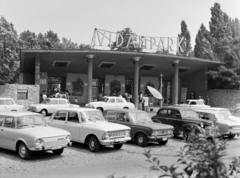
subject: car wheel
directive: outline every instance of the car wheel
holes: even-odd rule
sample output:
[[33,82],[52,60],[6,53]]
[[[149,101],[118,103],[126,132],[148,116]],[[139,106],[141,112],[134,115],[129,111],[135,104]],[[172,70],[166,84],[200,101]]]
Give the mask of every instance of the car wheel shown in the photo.
[[227,137],[231,139],[235,137],[236,134],[231,134]]
[[147,146],[148,142],[146,137],[143,133],[139,133],[138,135],[137,133],[136,140],[138,145],[142,147],[143,147]]
[[168,139],[166,140],[162,141],[164,140],[157,142],[161,145],[166,145],[168,141]]
[[18,144],[17,151],[20,158],[23,159],[27,160],[30,159],[30,158],[32,154],[31,152],[23,142],[22,142]]
[[95,136],[91,136],[89,139],[88,144],[89,150],[92,152],[98,152],[100,148],[100,145],[96,137]]
[[97,107],[99,108],[95,108],[101,111],[102,112],[103,112],[103,108]]
[[44,109],[39,112],[44,116],[47,116],[48,113],[47,110]]
[[112,146],[116,149],[122,149],[120,148],[124,145],[122,144],[116,144]]
[[64,149],[65,148],[60,148],[62,149],[52,150],[52,152],[56,155],[61,155],[63,153]]

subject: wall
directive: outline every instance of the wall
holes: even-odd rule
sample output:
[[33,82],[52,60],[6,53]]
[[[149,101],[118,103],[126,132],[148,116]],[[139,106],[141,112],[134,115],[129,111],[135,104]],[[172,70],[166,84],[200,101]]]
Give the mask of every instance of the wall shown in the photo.
[[[4,85],[0,85],[0,96],[3,97],[9,97],[13,99],[14,99],[17,104],[24,105],[24,108],[27,109],[27,106],[31,104],[34,104],[39,103],[39,85],[31,85],[13,84],[8,84]],[[28,99],[26,100],[18,100],[17,97],[17,89],[27,89],[28,93]]]

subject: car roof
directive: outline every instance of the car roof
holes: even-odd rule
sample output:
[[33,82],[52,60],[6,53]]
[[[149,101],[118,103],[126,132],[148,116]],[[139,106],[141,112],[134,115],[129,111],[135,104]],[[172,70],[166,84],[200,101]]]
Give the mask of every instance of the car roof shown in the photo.
[[36,115],[43,116],[41,114],[32,112],[24,111],[19,112],[13,111],[9,112],[0,112],[0,116],[9,116],[16,117],[28,115]]
[[227,111],[225,110],[229,111],[229,109],[225,108],[213,107],[209,107],[211,108],[201,108],[201,110],[206,110],[219,111],[224,111],[222,110]]
[[159,109],[171,109],[184,110],[188,110],[195,111],[189,107],[190,106],[184,105],[185,106],[181,105],[175,104],[177,105],[173,105],[165,106]]
[[79,107],[80,108],[68,107],[62,107],[60,108],[56,108],[55,111],[63,110],[72,111],[80,112],[81,111],[99,111],[101,110],[91,108]]
[[114,111],[127,112],[134,112],[138,113],[145,112],[146,114],[146,112],[142,110],[132,109],[107,109],[104,111]]
[[209,113],[213,114],[218,112],[218,110],[210,110],[198,109],[200,110],[195,110],[196,112],[200,112]]

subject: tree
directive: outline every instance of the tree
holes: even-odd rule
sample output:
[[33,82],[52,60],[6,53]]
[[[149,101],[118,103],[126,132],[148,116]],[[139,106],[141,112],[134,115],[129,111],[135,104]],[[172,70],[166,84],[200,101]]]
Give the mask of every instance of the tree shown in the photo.
[[38,45],[39,49],[51,49],[52,47],[52,45],[50,41],[45,37],[44,36],[42,33],[39,33],[37,38],[38,42]]
[[196,36],[195,43],[196,43],[194,49],[194,56],[197,57],[205,59],[209,59],[214,60],[214,54],[211,47],[211,37],[209,32],[202,23],[200,27]]
[[178,55],[189,56],[189,52],[191,51],[191,38],[189,30],[187,28],[186,22],[183,20],[181,23],[181,34],[178,35],[179,39],[182,39],[183,40],[180,45],[180,49],[181,49],[183,50],[179,50]]
[[92,49],[91,45],[84,44],[80,44],[79,47],[80,50],[88,50]]
[[44,37],[50,42],[51,46],[50,48],[53,49],[59,49],[59,45],[60,41],[57,34],[55,33],[51,30],[49,31],[48,32],[44,34]]
[[72,42],[71,39],[63,38],[62,39],[62,43],[60,43],[60,48],[63,49],[78,49],[79,48],[77,43]]
[[19,41],[17,33],[12,23],[7,22],[7,20],[3,17],[1,17],[0,22],[0,84],[11,83],[16,82],[16,79],[19,73],[19,54],[18,56]]
[[19,38],[21,41],[21,48],[32,49],[37,49],[38,47],[38,40],[36,34],[34,32],[30,32],[28,29],[27,31],[25,31],[21,33]]
[[[119,36],[118,35],[118,40],[112,44],[111,49],[112,50],[116,49],[120,51],[142,51],[142,47],[140,47],[140,46],[137,42],[137,35],[135,33],[134,34],[130,28],[125,28],[121,31],[116,32],[121,35],[123,38],[123,39]],[[118,46],[119,44],[123,44],[119,46]]]

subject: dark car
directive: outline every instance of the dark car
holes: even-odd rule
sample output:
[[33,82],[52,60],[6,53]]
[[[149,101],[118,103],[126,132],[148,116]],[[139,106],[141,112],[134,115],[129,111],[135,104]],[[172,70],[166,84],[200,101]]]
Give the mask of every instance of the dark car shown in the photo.
[[132,140],[136,141],[138,145],[143,147],[147,146],[148,142],[152,141],[153,142],[157,142],[162,145],[165,145],[168,141],[169,138],[173,136],[173,127],[169,125],[158,123],[154,123],[145,111],[136,110],[130,109],[108,109],[110,110],[105,110],[104,114],[106,119],[110,122],[112,122],[122,124],[127,126],[131,128],[130,135]]
[[212,122],[207,120],[200,119],[195,111],[189,108],[190,107],[179,106],[173,105],[175,106],[166,106],[158,110],[158,111],[156,115],[152,117],[152,121],[155,122],[160,122],[164,124],[168,124],[173,126],[174,128],[174,136],[183,136],[183,138],[187,141],[193,138],[192,136],[198,135],[200,137],[208,138],[216,135],[217,129],[215,129]]

